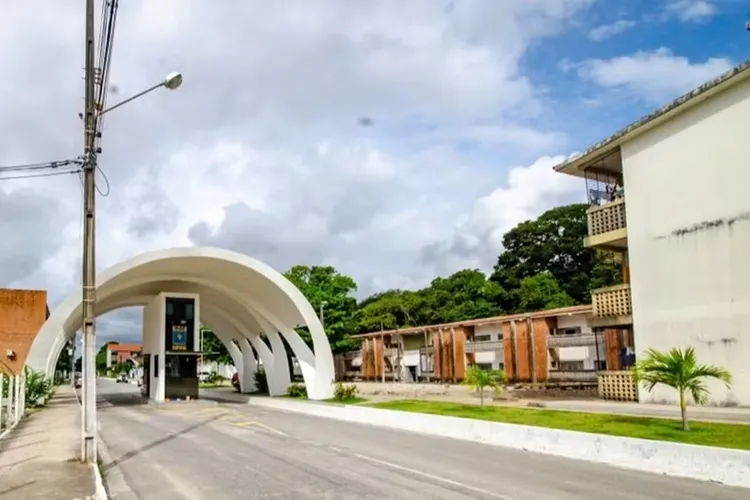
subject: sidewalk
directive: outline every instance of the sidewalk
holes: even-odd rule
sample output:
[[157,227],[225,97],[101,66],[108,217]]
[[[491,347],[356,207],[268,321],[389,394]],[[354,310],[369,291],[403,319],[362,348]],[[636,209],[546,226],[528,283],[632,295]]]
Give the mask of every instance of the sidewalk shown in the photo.
[[92,469],[79,461],[80,455],[81,410],[73,389],[68,386],[58,386],[47,407],[26,416],[10,434],[0,442],[0,497],[4,500],[75,500],[94,499],[95,483]]

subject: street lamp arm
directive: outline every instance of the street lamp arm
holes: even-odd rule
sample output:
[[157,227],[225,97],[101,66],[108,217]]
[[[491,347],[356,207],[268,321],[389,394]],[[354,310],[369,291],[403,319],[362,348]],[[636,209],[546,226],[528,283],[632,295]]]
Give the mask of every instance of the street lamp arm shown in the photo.
[[97,113],[97,118],[109,112],[145,95],[159,88],[163,87],[172,90],[177,89],[182,84],[183,78],[181,74],[177,72],[174,72],[167,75],[164,80],[157,84],[114,105]]
[[163,82],[153,86],[118,103],[112,106],[97,113],[97,118],[107,113],[128,103],[163,86]]

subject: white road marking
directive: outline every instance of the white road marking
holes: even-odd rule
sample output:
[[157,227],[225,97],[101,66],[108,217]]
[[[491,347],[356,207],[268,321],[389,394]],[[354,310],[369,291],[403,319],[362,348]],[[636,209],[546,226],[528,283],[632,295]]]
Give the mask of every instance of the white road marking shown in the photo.
[[447,479],[414,469],[389,462],[355,453],[353,456],[366,461],[393,469],[398,470],[426,478],[436,482],[450,485],[502,500],[514,500],[513,498],[460,482]]

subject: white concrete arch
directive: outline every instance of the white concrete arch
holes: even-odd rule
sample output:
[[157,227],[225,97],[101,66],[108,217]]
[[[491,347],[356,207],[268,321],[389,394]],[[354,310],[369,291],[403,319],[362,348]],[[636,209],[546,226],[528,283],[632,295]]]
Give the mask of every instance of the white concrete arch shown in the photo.
[[[99,275],[97,282],[97,316],[118,308],[145,304],[144,297],[150,298],[161,292],[198,293],[201,297],[201,317],[220,334],[237,364],[243,368],[243,379],[246,383],[258,364],[250,349],[245,349],[242,342],[250,342],[263,362],[273,395],[284,394],[289,383],[289,371],[285,348],[278,334],[284,335],[300,363],[310,399],[323,399],[332,397],[334,373],[332,353],[321,324],[310,304],[296,287],[279,273],[262,263],[241,254],[221,249],[201,247],[189,247],[146,253],[112,267]],[[36,337],[27,360],[27,366],[51,374],[64,344],[82,325],[80,292],[65,299],[53,312]],[[294,329],[307,326],[313,340],[313,351],[308,348]],[[237,348],[226,335],[237,335],[241,348]],[[271,349],[259,338],[262,333],[271,341]]]
[[[153,296],[164,290],[182,293],[198,293],[201,297],[201,316],[208,325],[221,325],[221,331],[234,331],[232,336],[237,339],[248,338],[258,351],[263,363],[268,381],[269,393],[274,396],[284,395],[291,382],[285,349],[278,336],[266,323],[262,327],[255,313],[237,301],[237,291],[225,290],[223,294],[210,285],[196,285],[195,283],[175,280],[174,276],[152,276],[153,280],[162,279],[166,281],[156,281],[143,285],[138,285],[126,284],[125,292],[113,295],[97,303],[97,312],[102,315],[119,308],[133,306],[145,306]],[[240,357],[234,364],[241,372],[243,391],[250,391],[255,387],[254,374],[257,369],[257,360],[249,357],[249,352],[239,350],[229,339],[230,352],[236,350]],[[66,340],[61,338],[53,350],[50,366],[54,367]],[[266,344],[260,340],[259,335],[267,331],[271,343],[280,354],[277,361],[274,354]],[[216,303],[220,304],[218,316],[212,313]],[[305,344],[301,351],[312,354]],[[250,363],[250,369],[244,369],[246,363]]]

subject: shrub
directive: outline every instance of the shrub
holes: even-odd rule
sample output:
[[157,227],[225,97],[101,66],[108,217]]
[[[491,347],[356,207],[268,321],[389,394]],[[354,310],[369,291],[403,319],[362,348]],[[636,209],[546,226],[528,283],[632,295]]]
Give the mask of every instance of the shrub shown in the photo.
[[267,378],[264,369],[260,369],[255,372],[254,379],[256,387],[256,392],[262,394],[268,394],[268,387]]
[[334,394],[334,400],[342,402],[349,401],[356,399],[358,392],[357,385],[351,384],[346,385],[341,382],[338,382],[335,387]]
[[206,378],[206,383],[209,384],[221,384],[225,382],[226,381],[226,377],[224,377],[215,371],[212,371]]
[[304,384],[292,383],[289,387],[287,391],[287,395],[292,398],[301,398],[306,399],[307,395],[306,388]]
[[52,394],[52,383],[43,372],[35,371],[25,366],[25,391],[26,407],[33,408],[45,406]]

